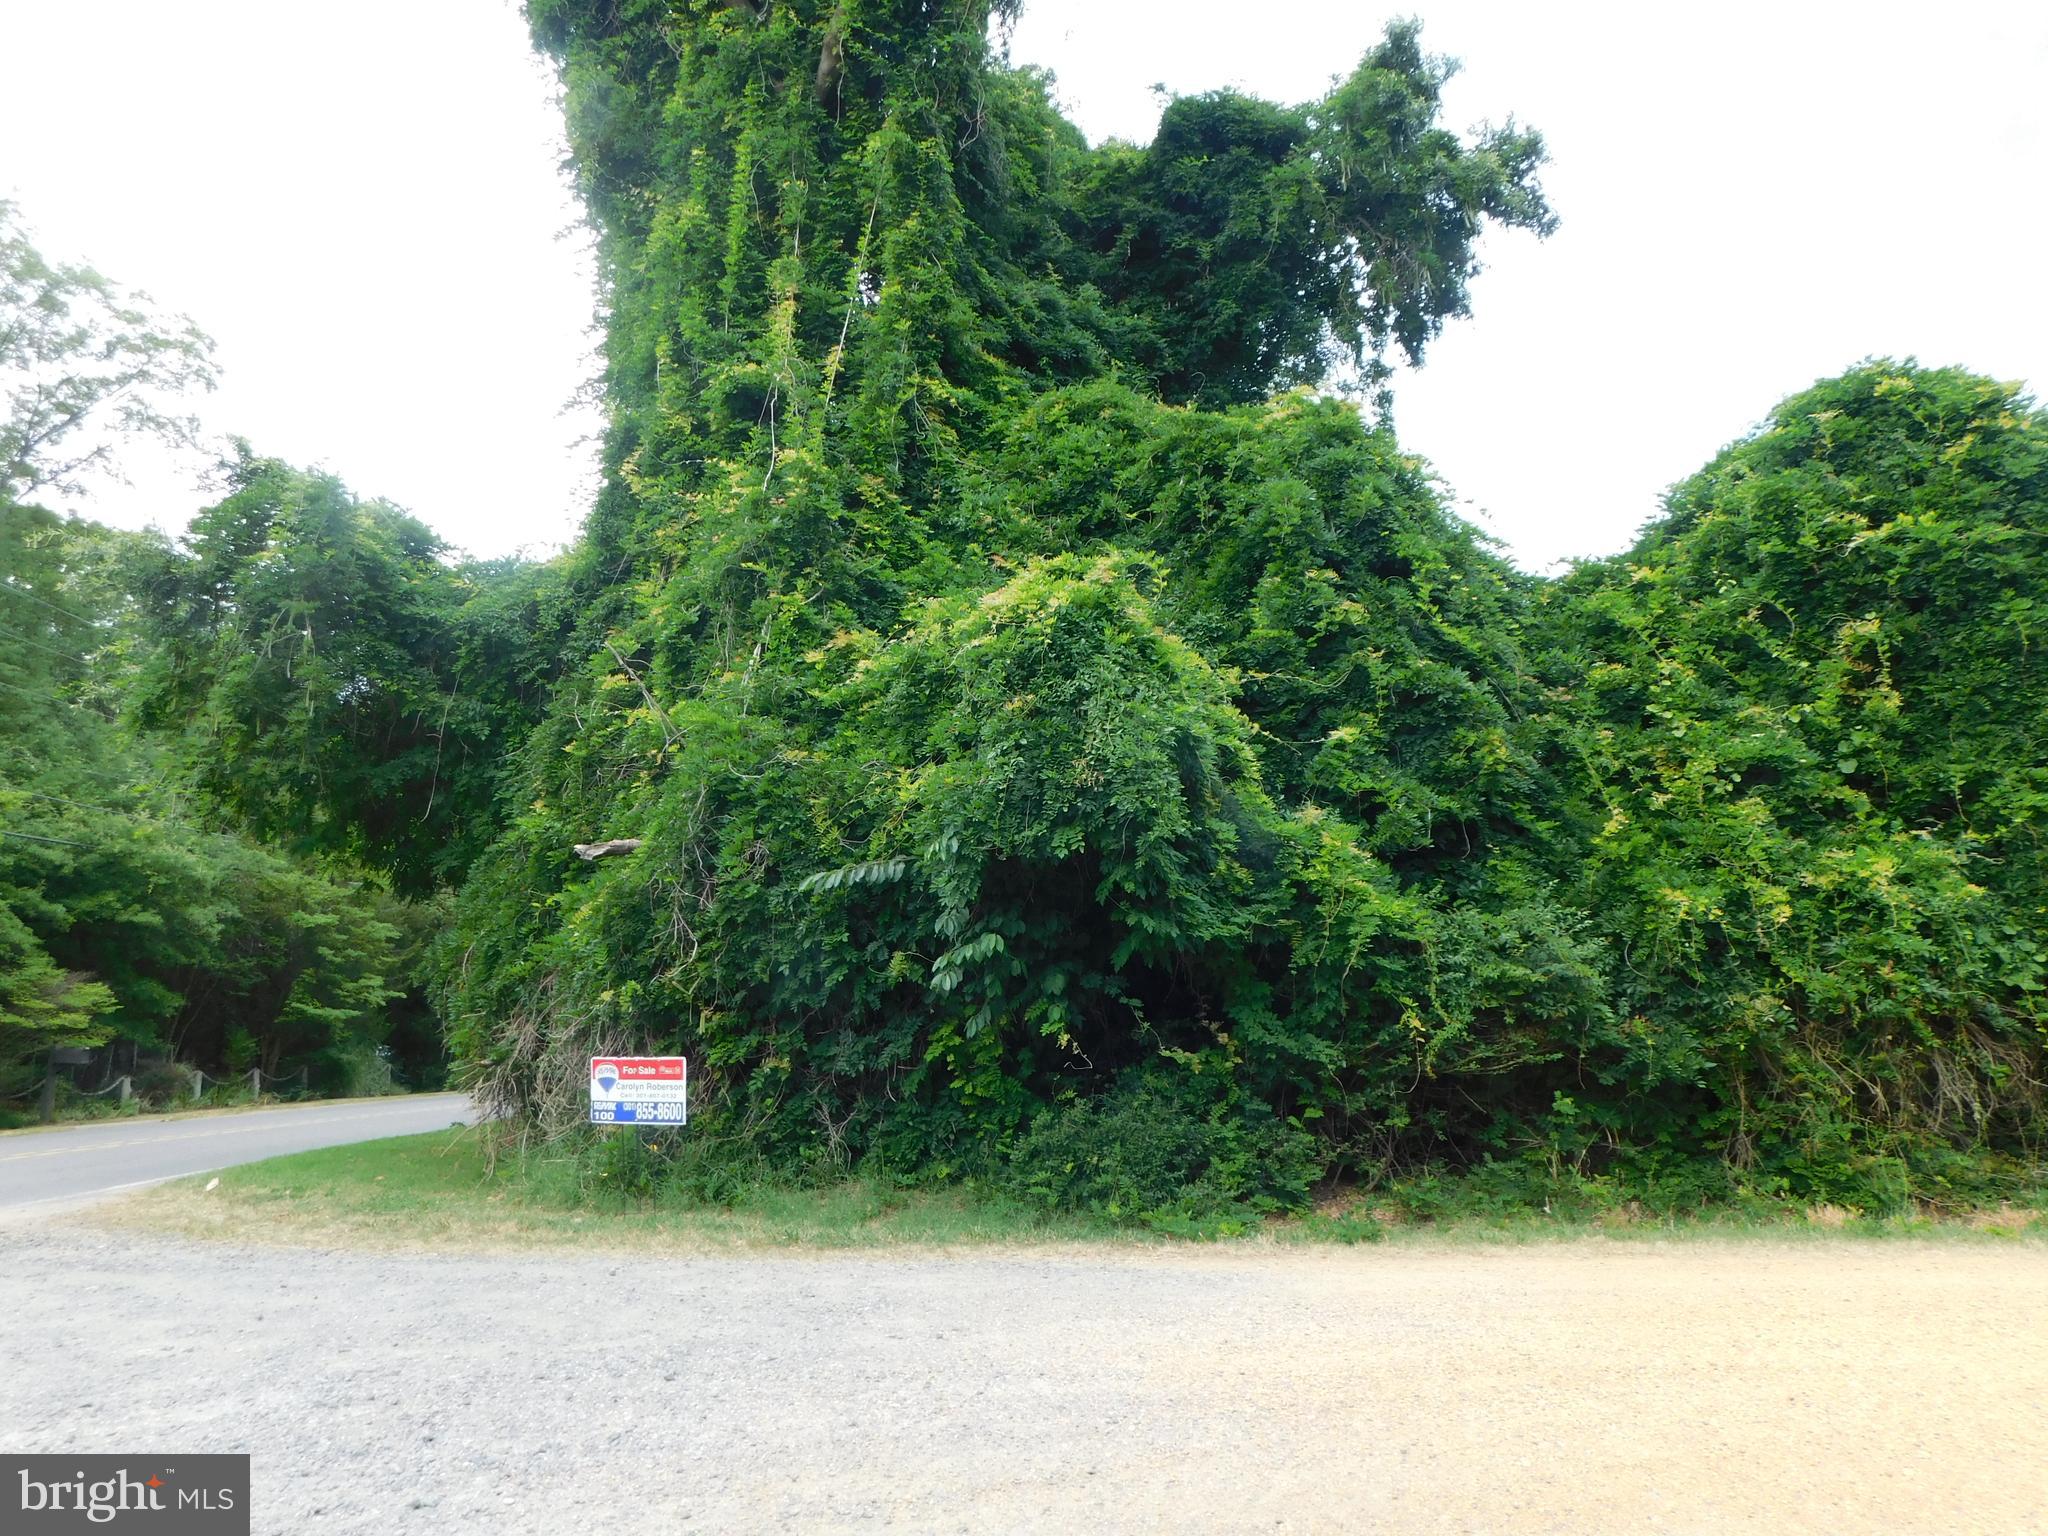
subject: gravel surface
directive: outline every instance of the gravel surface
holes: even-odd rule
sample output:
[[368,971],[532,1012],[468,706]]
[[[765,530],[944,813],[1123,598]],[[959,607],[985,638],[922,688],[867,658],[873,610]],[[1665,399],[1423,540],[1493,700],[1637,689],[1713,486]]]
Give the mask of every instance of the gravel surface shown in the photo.
[[2036,1246],[1741,1242],[1312,1250],[1198,1250],[649,1258],[379,1255],[201,1245],[17,1218],[0,1228],[0,1442],[11,1451],[253,1452],[255,1529],[266,1533],[561,1533],[625,1523],[659,1531],[1174,1531],[2019,1533],[2048,1531],[2048,1251]]

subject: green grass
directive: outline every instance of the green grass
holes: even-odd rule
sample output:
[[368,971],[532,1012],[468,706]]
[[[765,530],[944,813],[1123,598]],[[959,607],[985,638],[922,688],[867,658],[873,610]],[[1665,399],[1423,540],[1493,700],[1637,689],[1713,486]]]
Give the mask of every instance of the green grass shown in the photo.
[[587,1187],[588,1166],[569,1156],[502,1158],[495,1174],[487,1169],[484,1142],[474,1130],[387,1139],[275,1158],[220,1171],[216,1189],[205,1188],[212,1175],[176,1181],[102,1208],[95,1219],[181,1235],[247,1241],[370,1247],[611,1247],[679,1249],[850,1248],[1145,1240],[1092,1219],[1048,1215],[1005,1199],[955,1189],[903,1190],[859,1177],[812,1189],[756,1184],[726,1203],[693,1202],[673,1192],[640,1201]]
[[[968,1186],[905,1189],[862,1176],[808,1188],[759,1181],[740,1185],[721,1200],[693,1199],[672,1185],[636,1199],[606,1185],[613,1173],[574,1152],[507,1155],[490,1171],[483,1136],[464,1130],[374,1141],[257,1162],[202,1176],[144,1191],[93,1213],[92,1220],[190,1237],[320,1246],[404,1248],[628,1249],[667,1252],[1095,1244],[1156,1248],[1181,1245],[1175,1236],[1032,1207],[1000,1194]],[[1845,1237],[2038,1242],[2048,1237],[2037,1203],[2002,1203],[1965,1213],[1866,1215],[1832,1206],[1749,1205],[1656,1215],[1631,1202],[1602,1207],[1458,1203],[1437,1182],[1419,1216],[1398,1184],[1377,1195],[1339,1196],[1303,1215],[1221,1228],[1221,1247],[1458,1242],[1521,1244],[1562,1240],[1838,1240]]]

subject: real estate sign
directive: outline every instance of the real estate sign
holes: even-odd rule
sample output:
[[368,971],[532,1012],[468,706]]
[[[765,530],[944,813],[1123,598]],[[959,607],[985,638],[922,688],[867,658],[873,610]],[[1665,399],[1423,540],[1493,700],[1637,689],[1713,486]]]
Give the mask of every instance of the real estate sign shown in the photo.
[[596,1124],[680,1125],[686,1122],[687,1063],[684,1057],[610,1057],[590,1058],[590,1122]]

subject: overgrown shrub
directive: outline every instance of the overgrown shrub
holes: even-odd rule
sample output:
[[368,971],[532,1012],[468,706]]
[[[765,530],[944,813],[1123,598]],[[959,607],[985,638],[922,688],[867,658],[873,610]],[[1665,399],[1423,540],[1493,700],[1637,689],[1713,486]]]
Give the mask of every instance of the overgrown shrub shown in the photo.
[[1225,1086],[1142,1068],[1128,1072],[1107,1094],[1071,1099],[1040,1111],[1007,1159],[1005,1183],[1022,1197],[1053,1210],[1099,1212],[1110,1217],[1176,1231],[1212,1230],[1229,1220],[1302,1209],[1323,1164],[1314,1137],[1282,1121],[1262,1102],[1217,1091]]
[[155,1109],[170,1108],[193,1099],[193,1074],[189,1069],[171,1062],[141,1063],[132,1075],[131,1089],[136,1099],[146,1106]]

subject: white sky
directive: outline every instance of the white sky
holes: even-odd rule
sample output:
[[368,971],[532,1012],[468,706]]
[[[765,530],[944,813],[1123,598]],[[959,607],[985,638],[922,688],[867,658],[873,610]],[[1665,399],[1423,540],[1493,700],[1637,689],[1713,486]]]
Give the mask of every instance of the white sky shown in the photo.
[[[1525,566],[1622,548],[1669,485],[1744,431],[1784,395],[1870,354],[1908,355],[2040,384],[2048,380],[2048,202],[2038,194],[2048,135],[2048,6],[1991,0],[1941,10],[1919,3],[1526,4],[1526,0],[1448,0],[1400,6],[1309,0],[1248,11],[1239,0],[1035,0],[1016,29],[1012,57],[1054,67],[1067,108],[1092,137],[1149,138],[1158,110],[1153,83],[1188,92],[1227,84],[1284,100],[1307,99],[1355,63],[1393,14],[1420,13],[1426,46],[1466,61],[1447,98],[1453,126],[1513,115],[1546,133],[1559,235],[1492,240],[1470,320],[1456,323],[1396,393],[1400,432]],[[187,312],[219,340],[225,383],[202,407],[211,428],[248,435],[260,451],[335,469],[360,493],[388,495],[476,553],[546,548],[571,538],[594,481],[589,417],[563,408],[590,368],[590,271],[557,163],[561,149],[549,84],[509,0],[361,0],[343,7],[263,0],[97,0],[91,5],[2,0],[7,70],[0,101],[0,187],[20,199],[47,253],[81,258]],[[78,508],[123,524],[179,526],[197,503],[192,466],[132,455],[133,487],[101,486]]]

